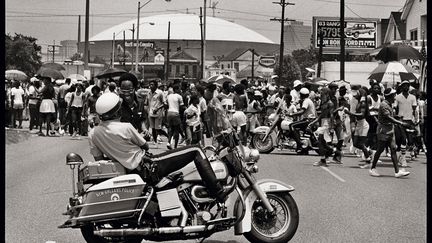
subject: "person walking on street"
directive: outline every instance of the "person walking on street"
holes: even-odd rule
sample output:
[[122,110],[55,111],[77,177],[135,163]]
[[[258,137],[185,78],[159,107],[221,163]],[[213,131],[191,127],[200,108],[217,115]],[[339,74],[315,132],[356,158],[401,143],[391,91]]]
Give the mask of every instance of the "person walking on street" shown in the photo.
[[66,123],[66,114],[68,105],[66,101],[65,100],[65,96],[67,93],[71,85],[71,80],[70,78],[66,78],[65,83],[59,87],[58,102],[58,108],[59,118],[62,126],[63,125]]
[[199,144],[201,139],[201,125],[200,116],[199,99],[197,95],[193,94],[190,98],[190,102],[189,107],[185,110],[186,124],[187,125],[186,130],[187,136],[189,140],[190,138],[189,144]]
[[[333,104],[334,107],[332,117],[333,115],[333,125],[334,133],[337,139],[337,143],[335,147],[337,151],[334,155],[333,158],[333,162],[338,164],[342,164],[342,148],[344,140],[344,126],[343,119],[345,114],[342,114],[345,106],[343,101],[340,105],[339,100],[336,96],[337,91],[339,87],[336,83],[333,82],[329,84],[328,88],[330,89],[329,96],[330,99]],[[341,87],[346,87],[342,85]]]
[[[51,81],[51,78],[47,77],[41,77],[44,83],[44,86],[41,91],[41,104],[39,109],[40,115],[40,122],[39,135],[42,136],[50,136],[50,123],[56,112],[55,107],[53,100],[55,97],[55,91]],[[45,121],[46,123],[46,133],[45,135],[42,131],[42,126]]]
[[76,91],[72,93],[71,98],[69,105],[70,113],[71,111],[72,130],[73,132],[72,137],[79,138],[79,135],[82,134],[81,119],[83,112],[83,100],[84,94],[82,89],[82,85],[78,84],[76,87]]
[[402,165],[406,165],[406,158],[405,156],[407,148],[409,152],[413,152],[414,139],[415,135],[414,132],[414,127],[415,127],[414,120],[415,112],[417,105],[417,101],[415,96],[409,93],[410,84],[408,80],[404,80],[400,85],[402,92],[395,97],[396,113],[399,118],[410,127],[408,129],[413,130],[413,132],[409,132],[404,129],[400,129],[401,141],[401,154],[399,160]]
[[363,160],[367,163],[360,168],[370,168],[370,162],[371,158],[369,149],[366,146],[367,137],[369,128],[369,123],[365,120],[368,115],[367,93],[363,88],[360,88],[354,97],[357,101],[357,105],[354,113],[347,109],[344,109],[345,112],[355,118],[355,127],[353,137],[352,139],[354,147],[360,149],[363,153]]
[[40,93],[40,80],[30,81],[29,92],[28,91],[29,99],[29,112],[30,114],[29,129],[31,132],[33,128],[37,128],[39,125],[39,115],[40,97],[39,99]]
[[180,94],[180,86],[176,84],[173,87],[173,93],[168,95],[166,100],[167,112],[168,137],[167,146],[168,149],[172,149],[172,139],[174,139],[174,148],[177,148],[179,140],[179,135],[181,131],[181,122],[180,111],[184,105],[182,96]]
[[320,103],[321,112],[318,117],[309,123],[308,126],[309,129],[315,122],[320,122],[320,127],[317,129],[319,150],[320,160],[314,163],[313,166],[323,166],[327,167],[327,158],[333,154],[333,152],[338,152],[331,147],[330,147],[328,143],[331,142],[330,131],[333,127],[333,119],[334,105],[330,98],[330,89],[326,87],[321,89],[321,105]]
[[368,134],[368,140],[367,144],[374,152],[376,149],[376,137],[377,119],[378,111],[381,101],[382,101],[381,96],[381,88],[378,82],[373,82],[371,85],[370,91],[370,95],[367,96],[367,100],[369,108],[369,115],[367,120],[370,126]]
[[136,94],[137,89],[138,85],[138,80],[134,74],[129,73],[125,73],[120,76],[119,81],[119,96],[123,99],[122,106],[120,110],[121,117],[120,120],[122,122],[129,122],[137,129],[139,133],[143,133],[143,125],[142,127],[143,120],[142,115],[144,112],[144,101],[138,98]]
[[247,105],[247,101],[244,90],[244,85],[242,84],[237,84],[234,88],[235,93],[233,99],[233,104],[235,112],[234,113],[232,117],[231,124],[235,130],[239,132],[239,137],[243,145],[246,146],[247,144],[247,118],[244,112],[245,109],[246,111]]
[[147,102],[149,111],[148,110],[149,118],[149,123],[150,127],[152,130],[152,134],[153,140],[155,145],[157,145],[157,141],[158,136],[161,132],[162,126],[162,119],[163,113],[162,109],[164,106],[163,92],[159,89],[158,88],[158,83],[156,80],[152,80],[151,82],[150,80],[150,90],[149,94],[147,98]]
[[396,178],[404,177],[411,173],[403,169],[399,169],[397,156],[396,155],[396,149],[394,131],[394,124],[398,124],[402,126],[407,126],[408,124],[398,120],[393,117],[394,113],[393,110],[392,105],[395,100],[396,91],[391,88],[386,88],[384,94],[385,100],[381,102],[378,112],[377,140],[377,150],[372,160],[372,164],[370,169],[369,174],[376,177],[380,176],[376,168],[377,163],[380,156],[387,146],[390,148],[391,157],[393,164]]
[[22,129],[23,112],[24,108],[25,94],[24,90],[23,90],[19,81],[15,81],[13,84],[13,88],[11,90],[11,97],[12,117],[12,127],[16,129],[16,120],[18,120],[18,129]]

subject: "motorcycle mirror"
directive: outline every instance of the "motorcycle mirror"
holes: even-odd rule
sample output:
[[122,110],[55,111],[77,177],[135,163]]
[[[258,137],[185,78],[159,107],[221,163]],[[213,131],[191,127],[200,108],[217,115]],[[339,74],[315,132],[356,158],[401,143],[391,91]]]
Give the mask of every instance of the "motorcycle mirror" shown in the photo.
[[66,164],[71,166],[72,165],[79,165],[83,164],[83,160],[81,156],[75,153],[72,152],[70,153],[66,156]]

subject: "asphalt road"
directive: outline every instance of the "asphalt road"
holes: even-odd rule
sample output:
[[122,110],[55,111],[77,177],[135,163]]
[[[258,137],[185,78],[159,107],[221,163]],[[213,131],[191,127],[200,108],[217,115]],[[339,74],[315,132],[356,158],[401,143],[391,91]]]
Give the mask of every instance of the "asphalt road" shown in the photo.
[[[384,163],[377,168],[382,176],[378,178],[369,176],[367,170],[358,168],[359,158],[351,156],[344,157],[344,165],[331,165],[327,168],[313,167],[312,163],[318,160],[318,156],[300,156],[276,151],[269,155],[262,155],[259,164],[258,178],[273,178],[294,186],[296,190],[291,194],[298,204],[300,215],[300,221],[298,229],[291,242],[426,242],[426,159],[423,154],[414,163],[409,163],[411,175],[402,179],[395,178],[390,159],[382,156]],[[67,218],[63,213],[72,190],[71,171],[65,163],[65,157],[68,152],[77,152],[87,161],[91,160],[87,140],[73,140],[69,137],[32,137],[28,140],[17,144],[6,145],[6,223],[5,232],[6,242],[50,242],[67,243],[84,242],[78,229],[58,229],[57,226],[62,224]],[[247,242],[245,238],[234,235],[232,231],[215,234],[204,242],[211,243],[222,243]],[[153,153],[159,153],[163,149],[153,149]],[[196,241],[177,241],[191,243]]]

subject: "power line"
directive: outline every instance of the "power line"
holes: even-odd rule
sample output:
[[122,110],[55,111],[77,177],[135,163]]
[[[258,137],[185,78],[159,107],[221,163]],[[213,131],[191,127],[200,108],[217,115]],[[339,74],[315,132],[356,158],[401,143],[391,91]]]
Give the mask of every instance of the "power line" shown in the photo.
[[[389,7],[400,7],[400,5],[393,5],[377,4],[361,3],[345,3],[345,5],[357,5],[368,6],[372,6]],[[340,1],[321,0],[311,0],[313,1],[322,2],[335,3],[340,4]]]

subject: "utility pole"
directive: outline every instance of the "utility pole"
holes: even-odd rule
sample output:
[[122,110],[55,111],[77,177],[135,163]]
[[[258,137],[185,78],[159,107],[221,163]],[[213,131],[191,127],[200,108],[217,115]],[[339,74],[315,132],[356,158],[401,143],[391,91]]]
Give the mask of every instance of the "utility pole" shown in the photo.
[[320,30],[318,34],[319,36],[319,45],[318,60],[317,73],[317,77],[320,77],[321,72],[322,56],[324,43],[323,45],[323,34]]
[[170,20],[168,23],[168,28],[167,45],[166,60],[166,76],[165,78],[167,83],[169,80],[169,75],[170,71],[169,67],[170,47]]
[[113,33],[112,48],[111,64],[112,69],[114,67],[115,55],[115,33]]
[[219,2],[211,2],[211,0],[210,0],[209,4],[211,9],[212,9],[212,16],[215,17],[215,11],[216,7]]
[[[140,12],[141,8],[148,4],[148,3],[152,1],[153,0],[149,0],[141,6],[140,2],[138,2],[138,6],[137,21],[137,33],[136,44],[136,48],[135,71],[138,72],[139,53],[139,39],[140,19]],[[144,70],[143,72],[143,80],[144,78]]]
[[85,25],[85,40],[84,57],[84,70],[88,70],[88,62],[89,56],[88,58],[89,48],[89,1],[91,0],[86,0],[86,8]]
[[123,30],[123,66],[125,69],[126,57],[126,47],[125,34],[125,30]]
[[77,53],[80,53],[80,49],[79,46],[81,38],[81,15],[77,16],[79,17],[78,22],[78,36],[77,49]]
[[205,77],[205,68],[206,50],[206,16],[207,0],[204,0],[203,19],[203,51],[202,68],[202,74],[203,80]]
[[[134,40],[135,24],[133,23],[132,29],[130,29],[132,32],[132,44],[131,46],[133,47]],[[134,64],[133,50],[132,52],[131,50],[131,71],[132,69],[132,68]]]
[[282,13],[281,18],[274,18],[269,20],[274,21],[278,21],[281,23],[281,27],[280,46],[279,63],[279,67],[278,80],[277,85],[280,85],[282,80],[282,66],[283,62],[284,42],[284,22],[287,21],[293,21],[285,18],[285,7],[288,5],[296,5],[293,3],[286,3],[285,0],[281,0],[281,2],[274,2],[272,3],[281,5],[282,9]]
[[345,38],[344,29],[345,25],[344,16],[344,9],[345,7],[344,0],[340,0],[340,80],[345,80]]
[[200,22],[201,38],[201,42],[200,40],[201,46],[201,75],[201,79],[204,79],[204,37],[203,22],[202,17],[203,19],[202,11],[202,7],[200,7]]
[[251,71],[252,69],[251,76],[251,81],[254,85],[254,58],[255,54],[254,49],[251,49],[252,53],[252,62]]

